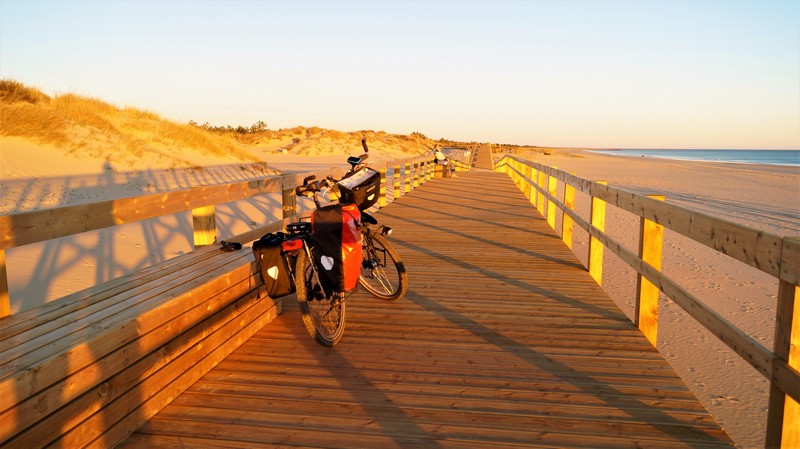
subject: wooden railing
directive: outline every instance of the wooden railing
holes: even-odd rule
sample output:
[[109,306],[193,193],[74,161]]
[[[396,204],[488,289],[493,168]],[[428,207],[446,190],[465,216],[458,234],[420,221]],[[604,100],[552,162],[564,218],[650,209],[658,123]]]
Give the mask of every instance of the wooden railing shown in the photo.
[[[329,175],[338,178],[348,170],[345,166],[322,171],[285,175],[229,184],[207,186],[156,194],[0,216],[0,317],[10,315],[11,311],[5,253],[7,249],[114,226],[188,211],[192,211],[194,231],[194,246],[198,247],[214,243],[217,239],[214,205],[251,198],[255,196],[282,192],[282,221],[269,223],[242,234],[225,239],[245,243],[256,239],[265,233],[277,230],[299,213],[294,188],[301,183],[304,177],[315,174],[319,180]],[[433,177],[433,159],[431,154],[388,162],[370,162],[369,166],[383,173],[379,206],[387,205],[387,169],[393,169],[392,183],[395,198],[409,192]]]
[[[557,209],[561,214],[561,235],[565,244],[572,248],[572,228],[576,224],[590,235],[588,271],[599,284],[602,278],[603,248],[609,249],[638,273],[637,292],[633,321],[655,346],[658,322],[658,296],[661,291],[762,374],[771,382],[766,439],[766,447],[800,447],[800,325],[800,237],[781,237],[719,219],[667,203],[662,196],[647,197],[609,186],[603,181],[593,182],[551,167],[513,155],[504,155],[495,168],[507,172],[555,231]],[[766,348],[661,272],[661,250],[664,227],[773,276],[779,280],[774,345],[772,351]],[[608,202],[640,218],[639,250],[636,254],[605,233],[605,207]],[[575,191],[582,192],[591,198],[590,220],[585,220],[575,212]],[[558,183],[562,183],[563,198],[557,198]]]

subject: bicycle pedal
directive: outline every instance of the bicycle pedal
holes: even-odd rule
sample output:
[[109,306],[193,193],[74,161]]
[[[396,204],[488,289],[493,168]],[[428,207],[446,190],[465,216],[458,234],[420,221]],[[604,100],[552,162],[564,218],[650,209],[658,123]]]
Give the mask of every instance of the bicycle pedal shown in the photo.
[[325,297],[324,293],[319,285],[315,285],[310,299],[320,301],[324,299]]

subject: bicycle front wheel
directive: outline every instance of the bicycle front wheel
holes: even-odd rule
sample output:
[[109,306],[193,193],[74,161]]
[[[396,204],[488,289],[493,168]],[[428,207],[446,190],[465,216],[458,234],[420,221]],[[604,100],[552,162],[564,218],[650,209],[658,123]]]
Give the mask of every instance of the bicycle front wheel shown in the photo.
[[404,295],[408,287],[408,277],[403,263],[395,250],[385,237],[373,229],[369,228],[363,234],[363,245],[362,250],[364,259],[359,280],[360,285],[373,295],[381,299],[389,301],[398,299]]
[[308,332],[316,341],[322,345],[331,347],[340,341],[344,334],[346,313],[346,307],[343,294],[332,292],[323,293],[314,264],[303,250],[297,257],[295,283],[297,299],[299,303],[303,322]]

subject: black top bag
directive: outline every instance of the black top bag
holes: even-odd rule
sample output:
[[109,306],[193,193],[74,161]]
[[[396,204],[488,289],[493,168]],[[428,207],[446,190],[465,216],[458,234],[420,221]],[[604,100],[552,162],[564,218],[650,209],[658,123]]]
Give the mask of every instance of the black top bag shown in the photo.
[[340,202],[344,204],[355,204],[359,210],[365,210],[373,205],[378,201],[380,192],[381,172],[365,167],[336,183],[340,193]]

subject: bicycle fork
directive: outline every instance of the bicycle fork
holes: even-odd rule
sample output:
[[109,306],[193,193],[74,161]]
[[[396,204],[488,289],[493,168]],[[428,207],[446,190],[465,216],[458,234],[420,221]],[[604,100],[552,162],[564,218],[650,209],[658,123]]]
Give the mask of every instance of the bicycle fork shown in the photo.
[[[312,256],[312,247],[305,241],[303,247],[307,257],[307,259],[311,265],[310,269],[311,269],[313,278],[309,296],[313,295],[310,299],[319,301],[329,296],[324,290],[320,279],[318,270],[314,265],[315,262]],[[332,299],[330,306],[323,316],[326,317],[331,313],[338,304],[346,299],[345,294],[340,292],[331,292],[330,294]],[[302,276],[306,276],[303,272]]]

